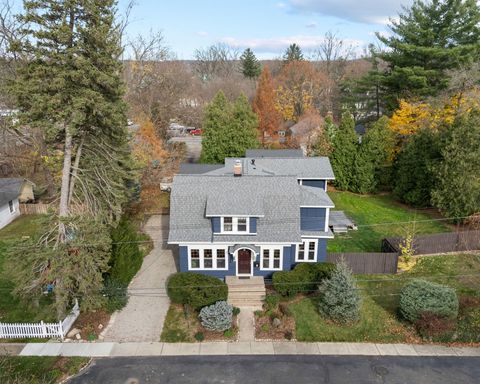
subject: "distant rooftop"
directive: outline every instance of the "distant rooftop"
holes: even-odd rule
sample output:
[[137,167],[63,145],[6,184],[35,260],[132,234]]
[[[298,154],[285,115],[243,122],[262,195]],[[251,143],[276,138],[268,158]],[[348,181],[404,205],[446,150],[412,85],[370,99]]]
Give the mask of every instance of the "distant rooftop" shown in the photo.
[[205,174],[205,173],[222,168],[225,166],[222,164],[209,164],[187,163],[182,163],[181,165],[180,163],[180,168],[178,174],[191,175]]
[[246,151],[245,157],[248,158],[303,158],[304,156],[302,149],[280,149],[276,150],[268,149],[251,149]]

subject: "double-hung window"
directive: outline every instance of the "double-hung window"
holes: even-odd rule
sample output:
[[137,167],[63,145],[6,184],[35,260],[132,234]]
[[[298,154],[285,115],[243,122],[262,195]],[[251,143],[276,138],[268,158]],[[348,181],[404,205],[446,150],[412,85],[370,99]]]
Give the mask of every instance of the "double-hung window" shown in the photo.
[[299,244],[297,248],[296,257],[296,262],[315,262],[316,260],[317,248],[317,240],[303,240],[303,243]]
[[226,255],[226,248],[204,247],[206,248],[196,246],[189,248],[189,270],[224,270],[228,269]]
[[250,221],[248,217],[221,217],[221,233],[227,234],[231,233],[232,234],[245,234],[249,233],[249,221]]
[[261,254],[262,258],[261,263],[261,270],[282,270],[282,259],[283,255],[282,248],[262,248],[262,252]]

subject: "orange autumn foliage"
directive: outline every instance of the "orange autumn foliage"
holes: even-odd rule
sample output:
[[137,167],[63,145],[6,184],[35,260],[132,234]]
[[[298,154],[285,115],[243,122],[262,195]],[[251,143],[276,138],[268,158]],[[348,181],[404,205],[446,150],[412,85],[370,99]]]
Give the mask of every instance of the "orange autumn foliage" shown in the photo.
[[252,106],[253,110],[257,115],[259,119],[259,133],[263,145],[265,142],[265,138],[274,136],[274,134],[278,129],[281,123],[281,114],[275,109],[275,93],[272,80],[269,69],[265,65],[261,73],[255,97]]
[[163,141],[157,136],[154,125],[149,119],[141,119],[139,128],[134,137],[132,152],[134,159],[143,167],[157,167],[163,163],[168,154],[164,148]]

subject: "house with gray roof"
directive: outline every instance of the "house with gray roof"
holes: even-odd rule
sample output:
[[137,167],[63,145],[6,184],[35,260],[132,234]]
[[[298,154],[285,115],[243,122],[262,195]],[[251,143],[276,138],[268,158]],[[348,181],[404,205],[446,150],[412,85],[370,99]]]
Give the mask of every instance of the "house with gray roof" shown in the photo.
[[25,202],[33,200],[33,183],[23,178],[0,178],[0,229],[7,225],[20,215],[19,202]]
[[327,157],[306,158],[298,152],[295,158],[291,152],[282,157],[282,153],[269,154],[262,150],[264,156],[256,157],[259,153],[249,152],[245,158],[226,158],[224,164],[211,167],[186,167],[173,179],[170,204],[170,225],[168,243],[179,247],[180,271],[198,272],[222,278],[230,276],[249,277],[255,276],[269,278],[275,271],[290,270],[298,263],[314,263],[326,261],[327,240],[334,237],[329,227],[329,214],[334,205],[327,193],[327,182],[335,178]]

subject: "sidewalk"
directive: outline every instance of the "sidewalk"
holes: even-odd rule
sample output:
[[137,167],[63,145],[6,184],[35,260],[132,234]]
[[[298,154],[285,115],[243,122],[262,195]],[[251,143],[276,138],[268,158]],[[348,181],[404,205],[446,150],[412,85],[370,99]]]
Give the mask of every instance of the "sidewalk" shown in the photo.
[[353,355],[376,356],[471,356],[480,357],[480,348],[458,347],[450,347],[430,345],[386,344],[360,343],[318,343],[288,342],[214,342],[192,343],[153,343],[141,342],[119,343],[110,342],[96,343],[32,343],[26,344],[19,356],[75,356],[98,357],[131,356],[179,356],[202,355]]

